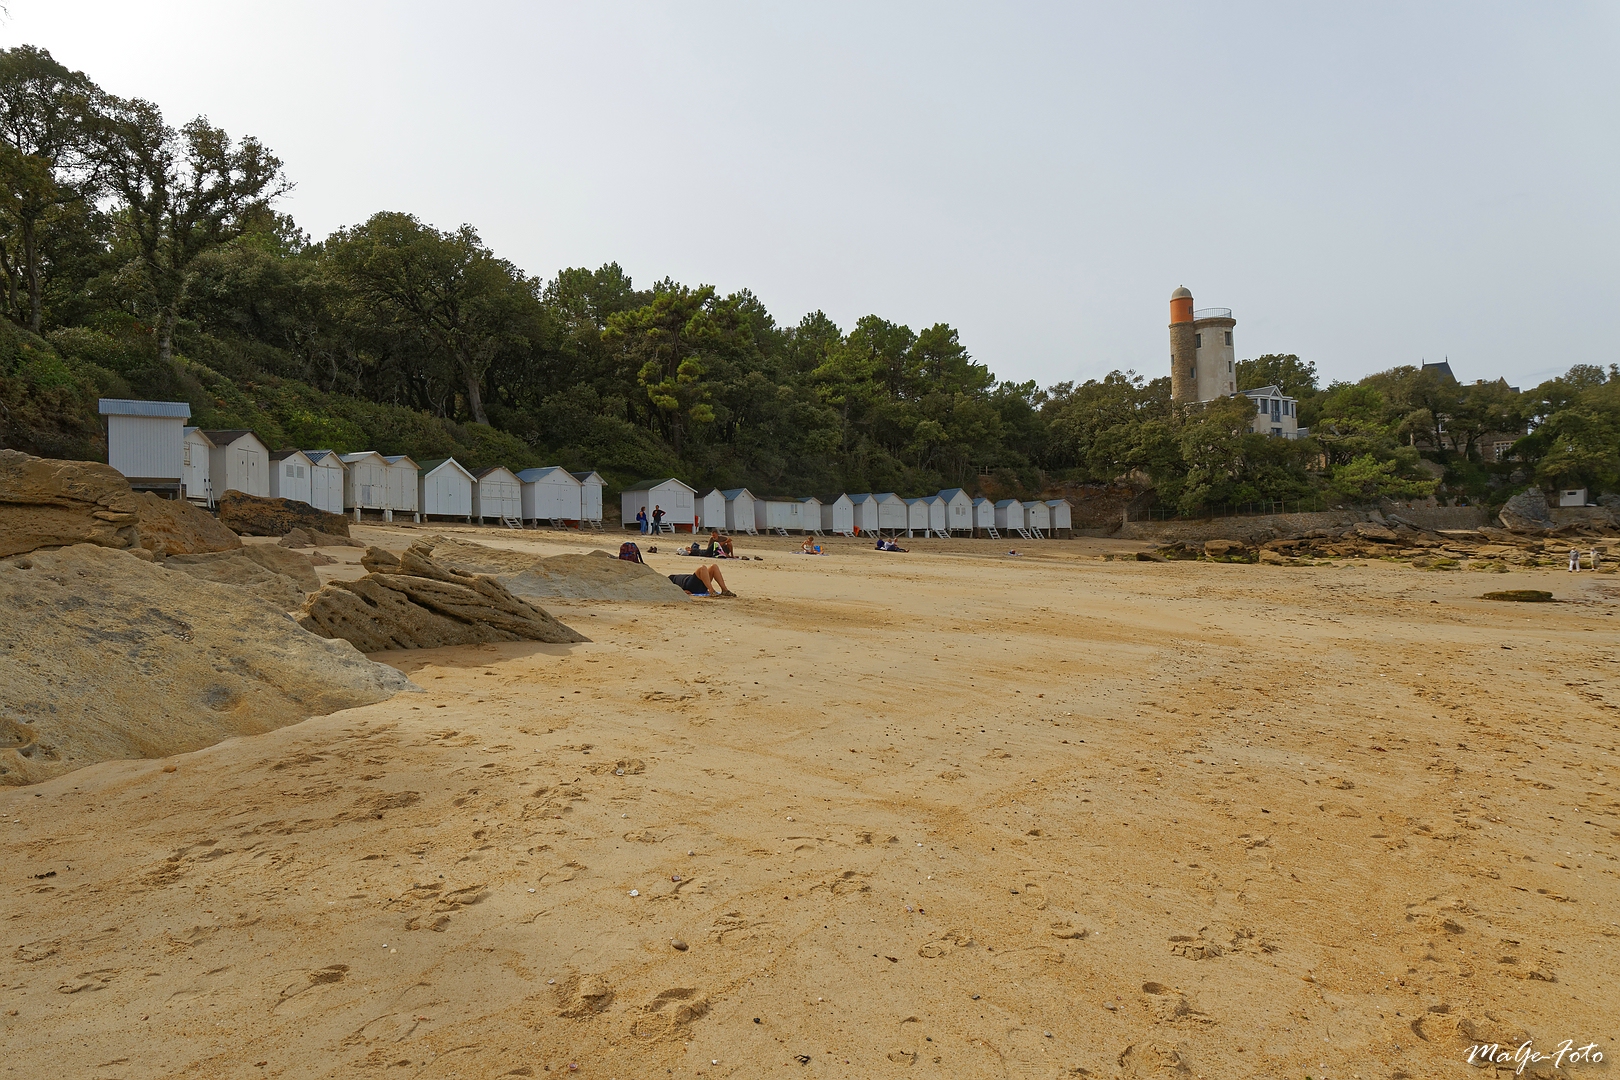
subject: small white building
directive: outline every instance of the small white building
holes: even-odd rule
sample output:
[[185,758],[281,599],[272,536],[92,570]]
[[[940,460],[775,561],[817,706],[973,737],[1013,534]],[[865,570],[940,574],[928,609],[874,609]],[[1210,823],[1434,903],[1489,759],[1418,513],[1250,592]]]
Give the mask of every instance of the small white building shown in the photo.
[[390,512],[411,513],[414,520],[420,520],[419,497],[419,465],[406,455],[384,456],[388,469],[386,481],[386,497],[385,510]]
[[344,495],[344,510],[354,510],[357,521],[365,510],[384,511],[387,501],[388,462],[376,451],[362,451],[339,456],[345,468]]
[[330,450],[309,450],[303,452],[310,463],[310,505],[318,509],[335,514],[342,514],[345,508],[344,499],[345,466],[339,455]]
[[1560,491],[1558,506],[1563,507],[1583,507],[1587,505],[1588,493],[1588,488],[1579,488],[1577,489],[1564,489]]
[[1256,414],[1251,422],[1251,431],[1289,439],[1297,439],[1307,436],[1310,429],[1299,429],[1297,415],[1297,399],[1284,394],[1278,386],[1274,385],[1240,392],[1256,404]]
[[928,528],[934,535],[942,537],[948,537],[947,524],[947,508],[945,500],[937,495],[923,496],[922,502],[927,506],[928,514]]
[[473,515],[481,523],[490,518],[505,521],[521,521],[522,515],[521,482],[513,472],[503,466],[495,466],[480,471],[476,474],[473,495]]
[[[796,499],[767,498],[755,500],[755,526],[760,532],[790,531],[803,531],[807,528],[804,505]],[[819,519],[811,528],[819,528]]]
[[726,505],[725,495],[718,489],[711,488],[695,501],[695,514],[700,529],[725,531]]
[[903,500],[906,506],[907,514],[906,530],[908,537],[920,534],[927,535],[929,528],[929,510],[928,506],[923,498],[912,498]]
[[282,450],[270,453],[269,494],[273,497],[284,498],[311,504],[311,485],[312,463],[306,454],[299,450]]
[[959,531],[971,533],[974,528],[973,499],[960,487],[939,491],[938,496],[945,505],[945,536]]
[[973,527],[975,531],[995,528],[996,521],[995,504],[986,497],[975,497],[972,502],[973,510]]
[[1028,528],[1028,521],[1024,505],[1021,501],[1014,499],[1007,499],[995,502],[995,526],[998,530],[1011,531]]
[[236,490],[252,496],[268,497],[270,493],[269,480],[269,451],[252,431],[243,429],[207,430],[204,434],[212,445],[209,468],[210,484],[216,500],[227,491]]
[[581,500],[580,521],[599,525],[603,522],[603,494],[605,486],[605,479],[593,470],[570,473],[581,485]]
[[664,512],[663,523],[678,531],[683,525],[689,533],[694,530],[696,489],[675,478],[641,481],[624,489],[621,494],[621,512],[623,525],[628,528],[635,528],[637,510],[646,510],[649,520],[655,508],[661,507]]
[[1050,527],[1054,535],[1061,533],[1071,537],[1073,533],[1072,524],[1072,505],[1067,499],[1061,499],[1046,500],[1050,515]]
[[819,533],[821,529],[821,503],[818,497],[806,497],[796,500],[802,508],[804,531],[808,533]]
[[1026,527],[1037,532],[1039,536],[1045,537],[1050,530],[1050,509],[1044,501],[1036,500],[1025,504]]
[[473,515],[473,494],[477,481],[472,473],[451,457],[422,462],[418,481],[418,508],[424,517],[449,517],[462,518],[470,523]]
[[739,533],[756,534],[758,528],[756,506],[757,499],[745,488],[723,490],[722,494],[726,502],[725,519],[725,528],[730,532]]
[[845,494],[823,496],[819,499],[822,531],[836,535],[853,536],[855,525],[854,505],[849,495]]
[[210,506],[215,502],[210,478],[210,461],[214,445],[200,428],[186,426],[182,445],[182,487],[184,498]]
[[880,532],[880,515],[877,495],[870,493],[859,493],[851,496],[853,526],[863,535],[870,535]]
[[181,490],[183,478],[185,423],[190,416],[190,404],[183,402],[165,402],[122,399],[99,399],[99,414],[107,418],[108,463],[136,488]]
[[522,486],[522,517],[529,522],[549,521],[560,525],[569,522],[579,523],[582,514],[581,483],[567,470],[559,466],[524,469],[517,474]]
[[881,531],[899,532],[909,528],[909,509],[905,500],[894,493],[879,493],[874,496],[878,505],[878,526]]

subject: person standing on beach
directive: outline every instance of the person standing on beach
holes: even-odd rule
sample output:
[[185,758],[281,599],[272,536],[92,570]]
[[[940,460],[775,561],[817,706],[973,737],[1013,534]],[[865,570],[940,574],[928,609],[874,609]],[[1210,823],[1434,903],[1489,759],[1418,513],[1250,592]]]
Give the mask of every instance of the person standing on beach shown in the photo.
[[1579,572],[1580,553],[1577,548],[1572,548],[1569,553],[1569,563],[1568,570],[1571,572]]
[[646,509],[643,507],[638,509],[636,516],[639,532],[644,535],[648,533],[648,523]]
[[660,505],[656,504],[652,516],[652,530],[655,534],[661,532],[662,519],[666,516]]

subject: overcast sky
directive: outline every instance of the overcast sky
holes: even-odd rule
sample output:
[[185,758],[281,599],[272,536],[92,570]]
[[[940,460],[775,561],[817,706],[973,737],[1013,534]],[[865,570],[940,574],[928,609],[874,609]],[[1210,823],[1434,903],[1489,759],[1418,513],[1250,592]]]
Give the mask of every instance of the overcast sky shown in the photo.
[[6,0],[5,44],[35,43],[116,93],[155,100],[175,124],[197,114],[270,145],[297,185],[284,207],[316,238],[382,210],[407,210],[442,228],[470,221],[495,250],[537,276],[617,260],[640,286],[662,278],[754,291],[783,324],[819,307],[845,328],[869,312],[916,327],[947,321],[1001,378],[1049,382],[1096,377],[1116,367],[1167,374],[1168,294],[1185,283],[1201,306],[1233,307],[1239,357],[1294,351],[1335,379],[1448,355],[1457,374],[1530,385],[1577,362],[1620,363],[1615,324],[1620,269],[1620,4],[908,4],[307,3]]

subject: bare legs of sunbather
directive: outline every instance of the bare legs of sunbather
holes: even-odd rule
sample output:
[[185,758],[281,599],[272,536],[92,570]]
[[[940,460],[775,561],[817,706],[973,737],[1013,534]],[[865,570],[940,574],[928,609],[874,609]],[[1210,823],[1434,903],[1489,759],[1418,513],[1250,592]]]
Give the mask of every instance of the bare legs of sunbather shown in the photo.
[[699,566],[693,573],[705,586],[711,595],[718,595],[729,596],[733,595],[727,587],[718,564],[710,564],[706,566]]

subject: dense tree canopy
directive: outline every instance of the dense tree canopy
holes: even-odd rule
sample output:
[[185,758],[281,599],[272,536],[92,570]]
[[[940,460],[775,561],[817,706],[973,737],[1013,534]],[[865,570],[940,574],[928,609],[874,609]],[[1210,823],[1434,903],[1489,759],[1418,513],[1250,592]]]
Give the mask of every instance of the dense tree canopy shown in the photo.
[[275,206],[290,185],[271,149],[196,118],[174,127],[151,102],[115,98],[36,47],[0,51],[0,444],[66,457],[99,455],[96,395],[187,399],[201,425],[254,427],[269,444],[459,457],[468,466],[553,464],[600,469],[615,482],[674,473],[697,485],[749,486],[761,494],[875,490],[920,494],[955,485],[999,495],[1044,492],[1065,483],[1153,486],[1162,504],[1190,514],[1214,505],[1272,500],[1346,502],[1438,494],[1496,501],[1528,483],[1612,491],[1620,484],[1620,371],[1585,364],[1525,393],[1498,382],[1461,383],[1435,367],[1392,366],[1361,381],[1320,387],[1314,364],[1291,353],[1238,362],[1239,389],[1275,385],[1296,398],[1308,438],[1287,441],[1249,431],[1254,412],[1244,397],[1187,406],[1170,402],[1169,380],[1127,372],[1049,387],[999,381],[946,323],[914,329],[871,314],[842,329],[820,311],[780,325],[755,295],[663,280],[639,289],[616,263],[536,279],[488,248],[472,225],[439,228],[403,211],[384,211],[314,242]]

